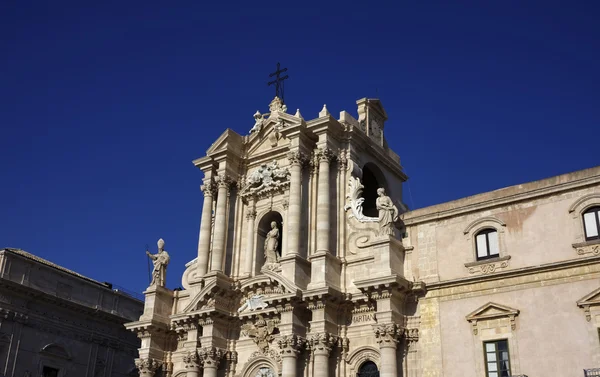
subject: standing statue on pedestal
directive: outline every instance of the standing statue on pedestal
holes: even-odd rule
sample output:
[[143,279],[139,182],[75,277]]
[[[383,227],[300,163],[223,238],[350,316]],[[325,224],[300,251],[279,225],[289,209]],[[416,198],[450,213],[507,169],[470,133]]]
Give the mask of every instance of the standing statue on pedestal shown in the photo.
[[270,265],[277,264],[279,257],[277,249],[278,249],[280,232],[275,221],[271,221],[271,230],[267,233],[264,245],[264,249],[265,265]]
[[152,254],[148,251],[145,252],[153,261],[152,280],[150,286],[158,285],[164,287],[166,282],[166,268],[169,263],[170,259],[169,254],[164,249],[165,242],[162,238],[157,241],[158,250],[158,254]]
[[379,224],[380,228],[379,235],[394,235],[394,224],[398,219],[398,210],[390,198],[390,197],[385,194],[385,189],[380,187],[377,191],[378,197],[376,200],[376,207],[379,212]]

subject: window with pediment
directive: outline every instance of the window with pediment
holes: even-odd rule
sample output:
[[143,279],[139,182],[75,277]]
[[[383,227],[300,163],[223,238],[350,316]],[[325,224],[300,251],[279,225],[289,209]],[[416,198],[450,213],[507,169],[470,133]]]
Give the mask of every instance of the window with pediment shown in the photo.
[[586,210],[583,214],[583,223],[585,239],[587,241],[596,240],[600,239],[600,206],[596,206]]
[[600,193],[594,193],[585,195],[574,201],[568,211],[572,219],[572,231],[574,235],[572,242],[572,246],[576,251],[577,255],[583,256],[600,255]]
[[511,257],[506,250],[506,245],[504,237],[506,224],[500,220],[491,216],[475,219],[467,226],[463,232],[468,245],[470,246],[473,257],[464,264],[470,274],[490,274],[508,268]]

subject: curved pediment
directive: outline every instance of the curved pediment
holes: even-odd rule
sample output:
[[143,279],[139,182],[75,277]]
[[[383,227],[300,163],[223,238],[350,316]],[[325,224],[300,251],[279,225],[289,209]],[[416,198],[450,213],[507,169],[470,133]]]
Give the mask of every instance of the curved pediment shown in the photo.
[[54,357],[68,360],[72,358],[64,347],[58,344],[54,343],[50,343],[42,348],[40,351],[41,354],[43,354]]
[[254,277],[243,282],[239,289],[242,293],[257,292],[261,291],[266,296],[290,294],[296,294],[301,290],[295,284],[283,277],[272,271],[264,270],[261,274]]

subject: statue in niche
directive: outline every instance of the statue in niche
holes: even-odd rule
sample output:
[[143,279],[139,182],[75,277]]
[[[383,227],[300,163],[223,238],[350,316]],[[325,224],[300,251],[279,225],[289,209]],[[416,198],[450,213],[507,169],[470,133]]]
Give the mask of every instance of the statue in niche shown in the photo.
[[390,198],[390,197],[385,194],[385,189],[380,187],[377,191],[378,197],[376,200],[376,207],[379,212],[379,219],[380,235],[394,235],[394,224],[398,219],[398,208],[394,204]]
[[267,234],[265,239],[264,248],[265,266],[270,265],[277,264],[279,261],[278,249],[279,243],[280,232],[275,221],[271,221],[271,230]]
[[152,254],[148,251],[145,251],[149,258],[153,260],[152,280],[150,286],[158,285],[164,287],[166,282],[166,268],[169,263],[170,259],[169,255],[164,248],[165,243],[162,238],[157,241],[158,250],[158,254]]

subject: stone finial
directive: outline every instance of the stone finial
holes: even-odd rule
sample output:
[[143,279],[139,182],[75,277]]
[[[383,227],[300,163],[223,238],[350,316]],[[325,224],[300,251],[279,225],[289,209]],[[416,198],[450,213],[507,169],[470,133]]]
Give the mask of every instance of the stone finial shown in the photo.
[[319,113],[319,117],[323,117],[331,115],[330,114],[326,106],[326,104],[324,104],[323,108]]
[[300,119],[304,119],[302,115],[301,114],[299,109],[298,108],[295,114],[295,118],[296,117]]

